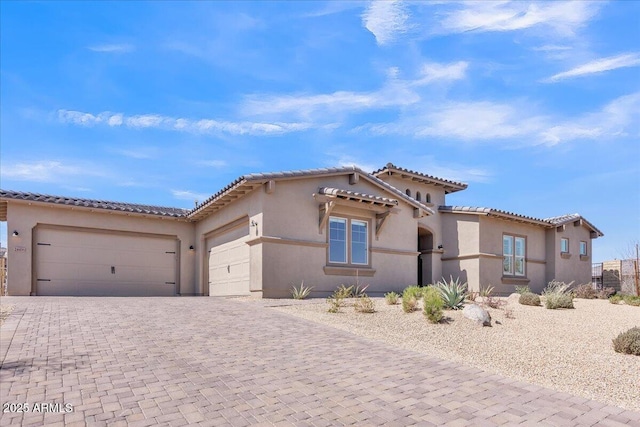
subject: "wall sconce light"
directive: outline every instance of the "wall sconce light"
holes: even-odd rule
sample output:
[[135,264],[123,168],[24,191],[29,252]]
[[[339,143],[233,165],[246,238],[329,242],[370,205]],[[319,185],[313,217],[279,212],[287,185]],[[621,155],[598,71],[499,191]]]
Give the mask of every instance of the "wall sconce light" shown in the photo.
[[437,248],[440,250],[444,249],[443,248],[443,246],[441,243],[440,246],[439,244]]
[[19,232],[16,230],[14,230],[12,234],[12,236],[16,237],[19,236]]
[[258,224],[255,220],[251,220],[250,226],[253,227],[257,227],[258,225]]
[[190,251],[194,251],[195,249],[193,245],[190,245],[189,248]]

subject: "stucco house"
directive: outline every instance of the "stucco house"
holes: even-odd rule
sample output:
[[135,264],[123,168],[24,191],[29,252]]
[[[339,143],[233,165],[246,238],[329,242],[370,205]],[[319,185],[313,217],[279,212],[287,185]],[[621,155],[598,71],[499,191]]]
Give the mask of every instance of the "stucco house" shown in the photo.
[[290,288],[303,282],[314,287],[313,296],[325,296],[341,284],[369,284],[368,293],[376,295],[413,284],[430,284],[443,277],[461,277],[473,290],[490,284],[503,295],[512,292],[515,285],[528,285],[538,293],[552,279],[588,283],[591,279],[591,241],[604,234],[579,214],[540,219],[496,209],[448,206],[445,195],[468,188],[465,184],[401,168],[390,163],[370,174],[356,167],[345,167],[247,175],[240,177],[191,210],[73,198],[0,190],[0,220],[7,221],[8,233],[9,276],[8,289],[10,295],[253,295],[259,297],[290,297]]

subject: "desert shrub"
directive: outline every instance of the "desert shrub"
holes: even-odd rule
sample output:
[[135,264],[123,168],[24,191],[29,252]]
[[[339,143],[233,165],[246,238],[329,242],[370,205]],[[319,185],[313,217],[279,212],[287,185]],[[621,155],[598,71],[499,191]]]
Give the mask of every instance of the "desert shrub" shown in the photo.
[[592,284],[582,284],[573,289],[573,294],[575,298],[588,299],[592,299],[596,298],[597,293]]
[[607,287],[602,289],[598,291],[596,297],[599,299],[608,299],[612,296],[616,294],[616,292],[615,288],[611,287]]
[[625,303],[625,304],[635,306],[640,306],[640,296],[625,295],[623,298]]
[[623,296],[621,295],[614,295],[610,297],[608,299],[611,304],[618,304],[623,300]]
[[640,356],[640,327],[634,327],[624,332],[619,334],[613,341],[613,347],[616,352],[626,354],[630,354]]
[[458,310],[463,308],[466,294],[467,283],[461,283],[459,277],[454,281],[452,277],[450,277],[450,281],[446,282],[444,279],[435,285],[441,294],[444,303],[444,307],[448,309]]
[[396,305],[400,296],[396,293],[394,292],[390,292],[385,294],[385,300],[388,305]]
[[573,282],[566,284],[566,283],[553,280],[548,285],[543,292],[543,296],[545,297],[545,306],[547,309],[574,308],[573,301],[573,294],[569,290]]
[[480,287],[480,289],[479,296],[484,297],[490,297],[492,294],[495,287],[490,285],[485,286],[487,287]]
[[313,288],[314,287],[305,287],[304,285],[304,281],[302,281],[299,287],[292,287],[291,292],[293,298],[295,299],[299,299],[301,300],[307,298],[310,293]]
[[373,300],[363,292],[356,300],[354,304],[354,308],[356,312],[365,313],[375,313],[375,304]]
[[471,302],[475,302],[479,295],[479,292],[473,291],[469,291],[468,289],[466,296],[466,300],[470,301]]
[[432,323],[438,323],[442,320],[443,316],[443,310],[444,302],[441,294],[439,290],[434,287],[430,286],[424,289],[423,296],[423,312],[428,321]]
[[540,306],[541,302],[540,297],[536,294],[529,292],[520,295],[519,299],[519,303],[523,305],[536,306]]
[[531,291],[528,285],[524,285],[524,286],[517,285],[516,287],[515,285],[515,292],[519,294],[531,293]]
[[350,296],[357,298],[364,296],[366,296],[366,291],[369,286],[370,285],[363,285],[357,284],[352,287],[352,291]]
[[339,313],[340,308],[344,307],[345,303],[345,299],[351,296],[353,286],[347,287],[342,285],[337,288],[331,296],[327,298],[327,302],[331,307],[327,310],[331,313]]
[[403,292],[402,299],[402,308],[405,313],[410,313],[416,310],[417,306],[417,300],[414,294],[410,292]]
[[403,295],[407,294],[412,296],[416,298],[416,299],[420,299],[422,297],[422,293],[424,288],[416,285],[411,285],[413,286],[409,286],[403,290]]

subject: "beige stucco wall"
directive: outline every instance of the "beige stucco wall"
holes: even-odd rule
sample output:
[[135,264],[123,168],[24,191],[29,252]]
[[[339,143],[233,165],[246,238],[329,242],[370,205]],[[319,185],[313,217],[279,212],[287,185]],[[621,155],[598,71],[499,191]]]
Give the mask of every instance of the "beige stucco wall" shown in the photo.
[[[494,292],[505,295],[514,292],[516,285],[528,285],[532,291],[540,293],[546,284],[545,279],[545,228],[534,225],[504,220],[492,217],[480,216],[480,251],[482,255],[480,268],[481,272],[480,281],[481,286],[495,286]],[[503,234],[526,237],[526,253],[525,273],[526,281],[519,278],[502,278],[502,238]]]
[[[291,287],[304,281],[306,285],[314,286],[314,296],[325,296],[341,284],[355,284],[354,269],[347,274],[328,274],[325,270],[328,244],[326,228],[319,230],[319,202],[313,198],[319,187],[331,187],[388,197],[398,198],[360,177],[358,183],[350,185],[348,175],[311,178],[277,182],[273,193],[264,195],[263,227],[262,232],[265,241],[253,244],[261,247],[263,257],[262,272],[264,297],[289,297]],[[331,215],[363,219],[369,221],[369,243],[370,269],[366,267],[359,268],[358,282],[369,285],[368,293],[375,295],[392,290],[399,290],[417,282],[417,223],[413,215],[413,207],[401,201],[396,213],[389,217],[378,239],[375,238],[375,212],[364,208],[356,209],[338,204]],[[375,269],[373,276],[364,275]],[[280,239],[278,244],[273,239]]]
[[445,213],[441,215],[444,254],[442,256],[442,276],[447,280],[459,278],[463,281],[467,282],[470,290],[478,290],[480,273],[479,266],[479,239],[480,233],[479,229],[480,225],[478,216],[474,215],[462,215]]
[[[568,283],[573,281],[577,284],[591,283],[591,262],[592,244],[590,236],[590,230],[583,225],[575,225],[572,221],[561,228],[549,231],[548,236],[550,241],[548,247],[553,251],[548,254],[553,260],[555,268],[548,272],[547,281],[554,279]],[[569,238],[569,255],[561,255],[560,250],[560,238]],[[584,240],[587,244],[587,257],[580,257],[579,252],[579,242]]]
[[[184,221],[154,216],[144,216],[133,214],[126,214],[81,208],[48,204],[45,205],[9,200],[7,213],[8,241],[9,262],[8,267],[8,287],[10,295],[29,295],[32,289],[33,279],[32,274],[34,270],[33,257],[34,252],[33,244],[34,228],[39,224],[75,227],[83,229],[90,228],[124,232],[157,234],[175,238],[179,241],[179,287],[181,295],[192,295],[195,291],[195,282],[194,271],[195,253],[189,250],[189,246],[195,244],[195,238],[193,224]],[[19,236],[11,236],[13,230],[19,231]]]

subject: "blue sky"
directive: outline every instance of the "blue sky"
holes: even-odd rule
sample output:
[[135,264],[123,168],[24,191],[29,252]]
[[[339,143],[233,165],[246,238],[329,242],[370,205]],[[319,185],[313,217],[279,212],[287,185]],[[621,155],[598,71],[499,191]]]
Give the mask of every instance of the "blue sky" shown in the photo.
[[371,171],[390,163],[433,175],[467,182],[470,188],[448,197],[448,204],[495,207],[541,218],[579,212],[606,234],[594,242],[594,261],[616,258],[629,242],[640,237],[640,2],[334,2],[162,2],[2,2],[0,55],[1,97],[1,188],[6,189],[189,208],[242,174],[354,164]]

